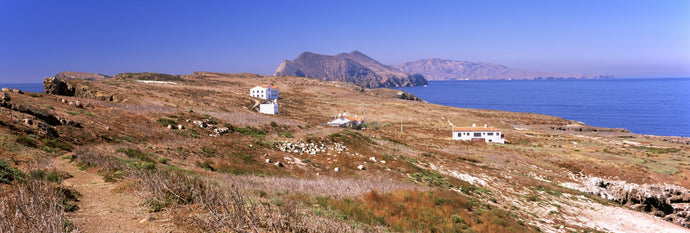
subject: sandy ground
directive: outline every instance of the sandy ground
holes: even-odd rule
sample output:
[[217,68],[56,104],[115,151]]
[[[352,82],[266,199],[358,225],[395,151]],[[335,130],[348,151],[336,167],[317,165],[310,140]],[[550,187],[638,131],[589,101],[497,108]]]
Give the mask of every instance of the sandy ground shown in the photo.
[[53,163],[56,169],[68,172],[74,177],[63,181],[64,185],[75,188],[82,195],[78,201],[79,210],[68,215],[70,219],[76,226],[79,232],[174,232],[175,227],[170,219],[156,219],[145,207],[139,206],[144,200],[130,193],[121,193],[114,191],[117,188],[115,183],[106,183],[101,176],[85,171],[80,170],[76,165],[68,163],[70,161],[59,158],[54,158]]

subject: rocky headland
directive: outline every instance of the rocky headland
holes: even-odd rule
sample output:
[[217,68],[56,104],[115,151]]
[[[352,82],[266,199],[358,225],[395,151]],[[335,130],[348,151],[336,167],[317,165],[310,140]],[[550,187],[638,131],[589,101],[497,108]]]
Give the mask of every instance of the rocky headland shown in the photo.
[[274,76],[292,76],[313,78],[328,81],[335,81],[353,83],[361,85],[368,88],[387,87],[404,87],[426,85],[427,83],[426,79],[420,74],[409,74],[398,70],[392,67],[382,64],[358,51],[354,51],[349,53],[343,53],[333,56],[324,55],[308,52],[301,53],[295,60],[284,60],[276,70]]

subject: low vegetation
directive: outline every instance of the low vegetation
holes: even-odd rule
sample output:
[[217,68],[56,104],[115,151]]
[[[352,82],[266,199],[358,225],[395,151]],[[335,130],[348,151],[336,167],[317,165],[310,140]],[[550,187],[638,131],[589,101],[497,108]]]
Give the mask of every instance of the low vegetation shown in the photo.
[[463,197],[454,192],[441,190],[433,191],[423,191],[400,190],[384,194],[372,191],[357,199],[344,198],[339,200],[328,197],[317,198],[317,203],[330,209],[340,211],[345,218],[352,219],[374,226],[385,226],[394,231],[453,232],[533,232],[534,230],[502,210],[493,209],[489,206],[478,205],[476,201]]

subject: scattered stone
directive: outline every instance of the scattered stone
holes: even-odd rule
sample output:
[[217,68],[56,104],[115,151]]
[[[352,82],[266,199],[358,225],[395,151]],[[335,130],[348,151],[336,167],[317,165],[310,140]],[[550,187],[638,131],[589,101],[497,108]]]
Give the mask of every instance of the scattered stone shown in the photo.
[[23,119],[22,121],[25,125],[29,126],[33,125],[33,121],[30,119]]
[[216,137],[221,136],[225,134],[229,133],[229,128],[223,127],[219,128],[214,129],[214,132]]
[[112,128],[108,126],[107,125],[106,130],[110,131],[111,129]]
[[74,105],[76,104],[72,101],[70,101],[68,105]]
[[284,167],[284,165],[279,161],[278,161],[274,163],[275,166],[280,167]]
[[7,93],[2,93],[4,94],[0,95],[0,100],[5,101],[10,101],[11,99],[10,95]]
[[266,163],[272,163],[271,159],[266,159],[266,161],[265,159]]
[[4,92],[8,92],[12,91],[8,88],[6,87],[2,87],[4,88],[0,89],[0,91]]
[[78,100],[76,101],[75,102],[75,106],[79,108],[84,108],[84,106],[82,102]]
[[336,142],[330,145],[327,145],[322,142],[316,142],[306,143],[301,140],[294,142],[288,141],[277,144],[279,150],[290,153],[294,153],[315,155],[321,153],[329,153],[334,152],[338,154],[347,149],[347,146]]
[[150,221],[150,216],[148,216],[139,221],[140,224],[146,223],[146,222]]
[[63,103],[67,103],[69,102],[65,99],[61,99],[61,102]]
[[339,172],[340,170],[340,168],[339,167],[335,167],[334,170],[335,172]]
[[177,129],[181,129],[180,130],[184,129],[184,126],[180,124],[178,124],[177,127]]
[[360,170],[366,170],[365,166],[363,165],[359,165],[357,168]]
[[194,124],[199,126],[200,128],[204,128],[208,127],[208,125],[205,121],[201,121],[195,120],[193,122]]
[[384,160],[382,160],[379,162],[385,164],[387,162]]
[[173,129],[172,125],[168,125],[167,128],[169,129]]
[[375,163],[377,162],[377,159],[374,157],[370,157],[369,160]]

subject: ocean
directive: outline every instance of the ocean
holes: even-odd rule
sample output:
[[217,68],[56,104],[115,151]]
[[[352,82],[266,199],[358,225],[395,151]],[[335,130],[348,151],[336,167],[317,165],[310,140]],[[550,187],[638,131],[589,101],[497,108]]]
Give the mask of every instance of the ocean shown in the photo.
[[[508,81],[430,81],[427,87],[398,88],[401,90],[409,92],[431,103],[465,108],[486,109],[546,114],[583,122],[592,126],[628,129],[634,133],[669,136],[679,136],[690,137],[690,78],[650,78],[646,79],[570,80]],[[43,92],[42,83],[30,83],[18,84],[0,83],[0,87],[16,88],[28,92]]]
[[569,80],[509,81],[430,81],[428,87],[397,88],[413,94],[431,103],[465,108],[486,109],[546,114],[583,122],[592,126],[627,129],[635,133],[642,134],[690,137],[690,78],[648,78],[644,79]]
[[44,91],[44,87],[42,83],[6,83],[0,82],[0,88],[5,87],[22,90],[22,91],[26,92],[30,92],[41,93]]

